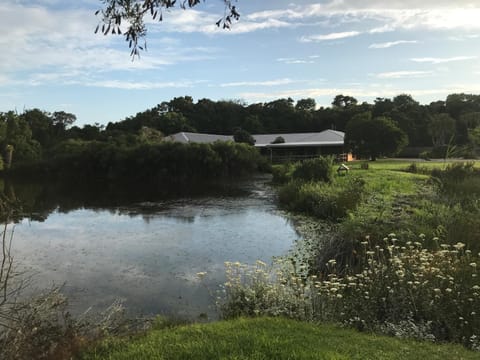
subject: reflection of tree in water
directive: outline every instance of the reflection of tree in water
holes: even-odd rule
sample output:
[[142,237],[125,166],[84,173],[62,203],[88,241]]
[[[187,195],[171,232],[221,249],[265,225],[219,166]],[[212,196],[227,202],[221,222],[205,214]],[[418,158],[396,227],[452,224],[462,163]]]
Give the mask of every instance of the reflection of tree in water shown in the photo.
[[[10,201],[18,202],[21,209],[12,219],[17,222],[24,218],[41,222],[45,221],[52,212],[66,213],[80,208],[98,211],[108,211],[113,214],[135,216],[142,215],[147,222],[156,215],[169,216],[169,209],[175,206],[174,200],[181,198],[189,199],[210,196],[235,197],[244,195],[248,191],[233,183],[220,183],[185,187],[171,186],[164,184],[140,184],[126,183],[118,184],[97,182],[78,184],[73,184],[66,182],[35,182],[0,180],[0,194]],[[194,222],[194,216],[186,216],[184,220],[188,222]]]

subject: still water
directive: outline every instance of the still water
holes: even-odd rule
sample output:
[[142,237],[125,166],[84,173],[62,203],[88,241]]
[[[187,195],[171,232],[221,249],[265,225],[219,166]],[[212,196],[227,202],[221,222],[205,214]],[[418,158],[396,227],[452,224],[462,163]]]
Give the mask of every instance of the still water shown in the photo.
[[[267,185],[268,178],[256,178],[211,194],[149,200],[145,196],[136,201],[132,197],[109,206],[105,200],[100,204],[73,202],[63,193],[63,199],[56,202],[42,197],[38,193],[45,195],[45,191],[36,191],[37,198],[29,202],[45,205],[30,208],[31,215],[15,224],[13,250],[16,264],[34,274],[34,285],[37,290],[63,284],[63,292],[69,297],[73,312],[79,312],[91,307],[99,311],[118,299],[122,300],[128,311],[134,314],[161,314],[197,318],[202,312],[214,317],[213,296],[224,279],[224,261],[236,261],[253,264],[257,260],[271,262],[273,256],[285,255],[299,237],[292,225],[276,207],[273,190]],[[197,272],[207,272],[207,276],[201,283],[196,276]],[[55,191],[47,191],[48,197],[52,197]]]

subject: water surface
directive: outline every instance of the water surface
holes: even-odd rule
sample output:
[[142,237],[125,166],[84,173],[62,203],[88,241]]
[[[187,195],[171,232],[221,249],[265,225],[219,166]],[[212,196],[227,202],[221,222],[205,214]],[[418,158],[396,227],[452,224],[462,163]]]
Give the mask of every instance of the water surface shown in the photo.
[[[99,311],[117,299],[122,299],[129,312],[145,314],[162,314],[195,317],[202,313],[213,315],[212,296],[224,278],[224,261],[253,263],[258,259],[269,263],[273,256],[286,254],[298,237],[290,222],[277,210],[272,190],[266,184],[267,178],[258,178],[254,180],[235,184],[236,191],[218,192],[214,194],[189,196],[164,200],[146,201],[144,197],[139,201],[130,200],[111,206],[104,203],[100,206],[62,206],[61,202],[47,212],[31,209],[39,220],[23,219],[15,227],[13,252],[17,263],[35,273],[35,287],[40,289],[65,283],[63,291],[69,296],[74,311],[81,311],[91,306]],[[195,274],[206,271],[208,275],[201,283]]]

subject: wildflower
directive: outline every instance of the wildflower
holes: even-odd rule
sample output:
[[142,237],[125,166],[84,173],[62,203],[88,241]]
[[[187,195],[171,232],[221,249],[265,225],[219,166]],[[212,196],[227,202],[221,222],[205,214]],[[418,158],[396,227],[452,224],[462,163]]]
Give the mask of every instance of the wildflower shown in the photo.
[[478,267],[477,266],[477,264],[473,262],[468,265],[474,268]]
[[464,248],[465,246],[465,244],[461,242],[456,243],[458,244],[453,245],[454,248],[458,250],[460,250]]
[[471,288],[474,290],[480,290],[480,286],[479,285],[475,285]]
[[257,260],[256,263],[258,265],[264,267],[267,265],[266,263],[260,260]]
[[453,290],[451,288],[447,288],[444,290],[448,293],[451,293]]
[[344,297],[343,296],[342,294],[337,294],[336,297],[340,299]]

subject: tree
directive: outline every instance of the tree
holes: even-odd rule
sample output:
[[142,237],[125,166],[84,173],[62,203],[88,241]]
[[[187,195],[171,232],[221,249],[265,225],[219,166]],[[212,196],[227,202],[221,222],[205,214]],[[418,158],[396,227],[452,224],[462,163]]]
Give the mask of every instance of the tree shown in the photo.
[[302,99],[298,100],[295,106],[295,109],[298,111],[306,111],[310,112],[315,110],[316,106],[316,101],[312,98],[305,98],[307,99]]
[[392,119],[385,117],[380,117],[372,118],[371,111],[354,116],[348,123],[346,129],[345,144],[358,156],[365,157],[369,157],[373,160],[380,156],[392,156],[398,153],[408,142],[408,137],[395,123]]
[[[176,6],[177,0],[102,0],[104,4],[103,8],[96,11],[95,15],[101,15],[99,22],[94,33],[100,32],[105,35],[111,34],[118,35],[123,35],[131,51],[132,59],[140,54],[139,50],[146,50],[146,40],[147,28],[145,22],[145,18],[149,17],[154,20],[163,21],[163,11],[172,8]],[[240,15],[237,11],[236,6],[232,5],[232,0],[223,0],[225,7],[224,15],[215,23],[219,28],[230,29],[232,22],[239,19]],[[181,0],[178,5],[183,9],[193,8],[202,2],[199,0]],[[121,28],[122,22],[128,24],[126,29],[123,33]],[[143,39],[143,45],[138,44]]]
[[480,149],[480,126],[473,129],[469,130],[469,140],[473,147],[474,152],[476,152],[479,147]]
[[255,144],[255,140],[252,135],[245,130],[238,128],[237,128],[234,133],[233,138],[234,136],[234,141],[238,143],[246,143],[250,145],[254,145]]
[[337,95],[334,99],[332,103],[333,106],[337,108],[346,108],[357,105],[358,101],[354,97],[341,95]]
[[32,132],[27,122],[22,117],[11,111],[9,112],[0,114],[0,123],[5,124],[1,127],[6,126],[5,131],[5,138],[0,139],[1,147],[4,152],[8,150],[10,158],[13,152],[13,156],[16,161],[27,161],[38,160],[41,155],[41,147],[38,141],[32,139]]
[[272,144],[278,144],[285,143],[285,139],[281,136],[279,136],[275,138],[271,143]]
[[429,126],[429,130],[432,140],[434,146],[442,146],[446,145],[449,140],[455,133],[455,121],[449,114],[445,113],[437,114],[432,116]]

